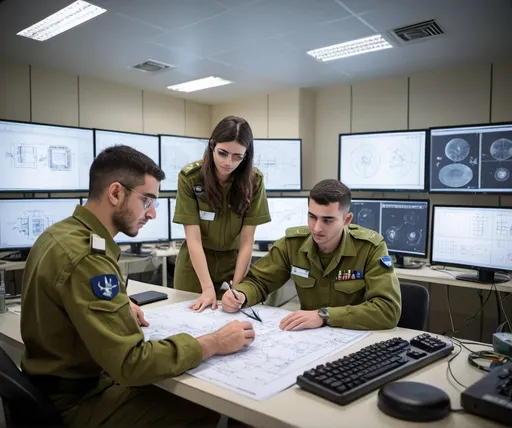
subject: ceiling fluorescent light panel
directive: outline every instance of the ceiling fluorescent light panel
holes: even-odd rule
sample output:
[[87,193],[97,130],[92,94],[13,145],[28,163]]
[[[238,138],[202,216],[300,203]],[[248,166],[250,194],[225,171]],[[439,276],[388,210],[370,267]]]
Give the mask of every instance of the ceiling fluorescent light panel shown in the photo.
[[376,51],[394,47],[389,43],[380,35],[372,36],[339,44],[329,46],[309,51],[306,53],[320,61],[325,62],[351,56],[353,56]]
[[182,83],[170,86],[168,86],[168,89],[181,92],[192,92],[206,89],[225,85],[233,83],[232,82],[218,77],[210,76],[205,78],[204,78]]
[[82,0],[78,0],[73,3],[42,20],[31,26],[17,33],[17,35],[33,39],[39,41],[44,41],[64,32],[94,18],[106,12],[106,9],[94,5]]

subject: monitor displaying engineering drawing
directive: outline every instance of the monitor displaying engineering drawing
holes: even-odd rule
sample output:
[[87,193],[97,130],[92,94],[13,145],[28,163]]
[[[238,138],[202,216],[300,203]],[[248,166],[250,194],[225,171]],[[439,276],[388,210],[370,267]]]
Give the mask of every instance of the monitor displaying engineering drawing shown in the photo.
[[87,129],[9,121],[0,121],[0,148],[2,152],[0,156],[0,191],[9,192],[32,192],[87,191],[89,186],[89,170],[94,158],[93,151],[93,130]]
[[438,264],[464,267],[477,270],[472,274],[459,274],[456,279],[474,282],[491,283],[505,282],[509,280],[508,276],[496,274],[496,271],[512,271],[512,209],[500,207],[471,207],[433,205],[432,226],[431,264]]
[[153,135],[133,133],[102,130],[97,129],[94,131],[95,135],[95,157],[106,148],[116,145],[127,145],[143,153],[153,160],[158,165],[160,164],[159,147],[159,139],[157,135]]
[[176,204],[176,198],[170,198],[170,215],[169,219],[170,227],[170,237],[172,241],[178,241],[185,240],[186,238],[184,226],[183,224],[179,224],[172,221],[174,216]]
[[255,241],[260,242],[274,242],[283,237],[287,228],[291,227],[307,225],[308,221],[308,197],[269,197],[268,200],[269,211],[271,216],[271,222],[257,226],[255,233]]
[[426,130],[408,130],[402,131],[348,134],[339,134],[339,179],[352,190],[369,191],[425,191]]
[[71,198],[67,199],[53,198],[40,198],[35,199],[0,199],[0,250],[18,250],[31,248],[34,243],[44,230],[55,223],[64,219],[72,215],[77,204],[80,204],[80,198]]
[[179,136],[160,135],[161,159],[160,166],[166,175],[166,179],[161,182],[161,191],[176,191],[177,187],[178,175],[184,166],[192,162],[203,159],[204,152],[208,143],[208,139]]
[[352,223],[375,231],[381,234],[384,238],[390,254],[395,255],[397,259],[395,267],[405,267],[403,256],[426,257],[429,215],[429,200],[381,200],[373,199],[367,200],[353,199],[351,203],[351,211],[353,215]]
[[301,160],[301,151],[302,139],[254,139],[254,153],[253,166],[258,168],[263,173],[265,188],[268,191],[300,191],[302,187]]
[[510,193],[512,189],[512,123],[506,124],[480,125],[455,127],[435,128],[431,129],[430,156],[430,192]]

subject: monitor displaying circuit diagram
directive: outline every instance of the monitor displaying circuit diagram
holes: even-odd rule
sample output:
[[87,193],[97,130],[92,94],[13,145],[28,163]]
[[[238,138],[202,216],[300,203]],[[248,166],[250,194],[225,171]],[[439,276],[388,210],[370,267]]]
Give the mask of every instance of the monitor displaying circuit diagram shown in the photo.
[[302,186],[301,159],[301,151],[302,139],[254,139],[254,153],[253,166],[258,168],[263,173],[265,188],[268,191],[300,191]]
[[161,162],[160,166],[166,175],[166,179],[161,182],[161,191],[177,191],[178,173],[189,163],[203,159],[204,153],[208,143],[208,139],[178,136],[160,135],[161,158]]
[[499,207],[479,207],[441,206],[433,205],[431,260],[432,264],[459,266],[477,269],[477,273],[471,280],[466,274],[456,278],[481,282],[499,282],[508,281],[508,277],[499,278],[494,275],[494,271],[512,271],[512,209]]
[[175,223],[172,221],[174,216],[176,204],[176,198],[170,198],[170,215],[169,219],[170,227],[170,236],[172,241],[178,241],[185,240],[186,238],[184,226],[183,224]]
[[485,125],[443,128],[435,128],[431,130],[430,157],[430,192],[451,192],[508,193],[512,191],[512,123],[506,124]]
[[417,257],[426,257],[429,214],[429,201],[397,200],[372,200],[353,199],[351,203],[351,211],[353,215],[352,223],[375,231],[381,234],[386,242],[389,252],[395,255],[405,255]]
[[159,139],[157,135],[140,134],[136,133],[121,132],[102,130],[95,130],[95,156],[96,156],[107,147],[118,145],[127,145],[143,153],[153,160],[158,165],[160,164],[159,149]]
[[89,186],[89,170],[94,158],[93,130],[87,129],[8,121],[0,121],[0,149],[3,153],[0,157],[0,191],[13,192],[87,191]]
[[49,198],[41,199],[0,199],[0,250],[16,250],[30,248],[41,234],[50,226],[72,215],[76,206],[80,204],[80,198],[61,199],[59,198]]
[[255,237],[255,241],[260,242],[274,242],[285,236],[286,229],[290,227],[303,226],[308,224],[308,197],[270,197],[267,199],[271,218],[271,222],[256,226]]
[[426,142],[427,130],[409,130],[400,131],[374,133],[340,134],[339,139],[339,179],[352,190],[371,191],[425,191],[425,172]]

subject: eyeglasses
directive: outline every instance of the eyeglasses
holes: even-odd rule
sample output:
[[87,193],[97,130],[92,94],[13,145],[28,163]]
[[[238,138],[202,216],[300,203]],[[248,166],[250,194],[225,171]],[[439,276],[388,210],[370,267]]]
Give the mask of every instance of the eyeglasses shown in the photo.
[[232,154],[224,150],[220,149],[215,149],[216,153],[222,158],[227,159],[230,155],[234,162],[240,162],[244,160],[245,156],[245,153],[244,155],[236,154]]
[[159,204],[158,200],[151,198],[140,193],[136,191],[132,188],[128,187],[122,183],[118,183],[122,186],[127,190],[135,193],[140,196],[141,196],[143,202],[143,206],[145,210],[148,210],[151,206],[152,204],[155,209],[158,208]]

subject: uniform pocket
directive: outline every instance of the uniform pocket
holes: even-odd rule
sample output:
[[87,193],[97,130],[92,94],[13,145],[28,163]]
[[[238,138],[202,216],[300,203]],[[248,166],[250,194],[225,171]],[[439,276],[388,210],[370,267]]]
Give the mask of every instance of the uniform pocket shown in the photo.
[[360,290],[365,287],[365,283],[364,279],[360,279],[358,280],[335,281],[334,284],[334,289],[337,291],[348,294],[352,294]]
[[334,306],[357,305],[362,303],[364,300],[365,287],[365,283],[364,279],[355,280],[335,281],[333,286],[334,290],[331,293],[331,300]]
[[88,307],[91,313],[89,319],[91,324],[103,325],[115,333],[121,335],[129,335],[139,333],[141,333],[140,327],[132,315],[129,303],[129,301],[124,300],[117,302],[101,300],[97,300],[89,303]]
[[299,298],[301,305],[301,309],[306,310],[311,310],[318,309],[318,301],[320,296],[318,296],[318,291],[315,286],[316,282],[315,278],[306,278],[299,276],[295,275],[291,275],[292,280],[295,282],[296,286],[297,294]]
[[315,279],[310,277],[306,278],[296,275],[292,274],[291,277],[294,281],[297,286],[297,287],[306,289],[315,287]]

